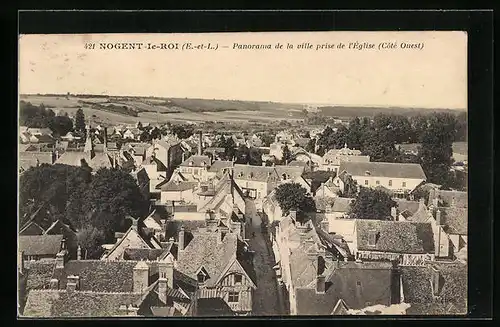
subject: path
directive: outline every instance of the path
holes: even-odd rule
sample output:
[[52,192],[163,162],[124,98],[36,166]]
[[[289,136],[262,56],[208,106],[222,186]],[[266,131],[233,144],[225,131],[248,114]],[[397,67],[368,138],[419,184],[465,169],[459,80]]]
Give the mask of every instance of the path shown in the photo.
[[[252,217],[252,222],[249,228],[249,241],[250,249],[255,252],[253,261],[257,280],[257,288],[254,293],[253,298],[253,310],[252,315],[260,316],[281,315],[282,310],[282,306],[279,300],[276,277],[273,267],[275,263],[274,255],[270,245],[265,238],[269,236],[263,234],[261,228],[261,221],[254,206],[248,201],[246,213],[247,217]],[[251,235],[255,232],[255,236]]]

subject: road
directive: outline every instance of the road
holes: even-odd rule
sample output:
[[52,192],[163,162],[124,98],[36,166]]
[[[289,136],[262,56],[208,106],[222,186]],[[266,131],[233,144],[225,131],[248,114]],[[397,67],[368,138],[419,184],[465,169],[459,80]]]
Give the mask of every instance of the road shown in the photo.
[[[246,216],[252,218],[251,226],[249,226],[249,241],[250,249],[255,252],[253,261],[257,280],[257,288],[254,293],[253,298],[253,309],[252,315],[259,316],[281,315],[283,311],[278,292],[276,277],[273,267],[275,263],[274,255],[270,245],[265,238],[269,236],[262,234],[260,217],[257,213],[253,203],[247,203]],[[253,232],[256,236],[251,236]]]

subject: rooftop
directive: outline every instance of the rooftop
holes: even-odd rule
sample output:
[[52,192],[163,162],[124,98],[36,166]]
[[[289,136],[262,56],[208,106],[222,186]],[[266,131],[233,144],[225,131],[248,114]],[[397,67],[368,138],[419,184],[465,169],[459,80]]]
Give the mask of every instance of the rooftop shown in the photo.
[[19,238],[19,251],[23,251],[25,255],[30,256],[35,255],[39,255],[43,256],[46,255],[55,256],[60,251],[61,247],[61,243],[63,239],[63,235],[33,235],[25,236],[21,235]]
[[[357,219],[355,223],[357,236],[357,244],[358,250],[379,251],[397,253],[410,253],[415,254],[434,253],[434,240],[432,228],[430,223],[419,223],[404,221],[395,221],[367,220]],[[376,241],[374,246],[369,244],[370,233],[374,232],[376,236]]]
[[401,163],[372,162],[371,162],[341,162],[340,165],[339,171],[346,171],[353,176],[366,176],[367,174],[371,176],[382,177],[402,178],[421,179],[425,180],[426,178],[422,168],[419,164]]

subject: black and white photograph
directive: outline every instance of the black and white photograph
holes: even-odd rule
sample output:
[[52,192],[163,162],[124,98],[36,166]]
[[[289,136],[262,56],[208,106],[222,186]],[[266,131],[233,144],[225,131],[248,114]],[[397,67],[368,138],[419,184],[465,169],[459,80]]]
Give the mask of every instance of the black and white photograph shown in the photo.
[[19,34],[18,187],[18,238],[17,261],[19,318],[86,318],[247,317],[397,315],[404,316],[452,316],[468,314],[468,214],[467,33],[462,31],[411,31],[377,32],[332,31],[328,32],[269,32],[117,34]]

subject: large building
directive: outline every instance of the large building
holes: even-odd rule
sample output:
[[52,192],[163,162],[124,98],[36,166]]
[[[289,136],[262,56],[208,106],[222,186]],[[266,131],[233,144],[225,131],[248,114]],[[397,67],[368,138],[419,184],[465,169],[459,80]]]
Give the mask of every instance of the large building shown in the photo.
[[383,187],[391,191],[396,194],[406,194],[410,193],[414,190],[421,184],[426,181],[426,176],[422,168],[419,164],[400,163],[372,162],[347,162],[345,161],[340,163],[339,169],[339,173],[346,172],[356,181],[359,186],[372,188]]

